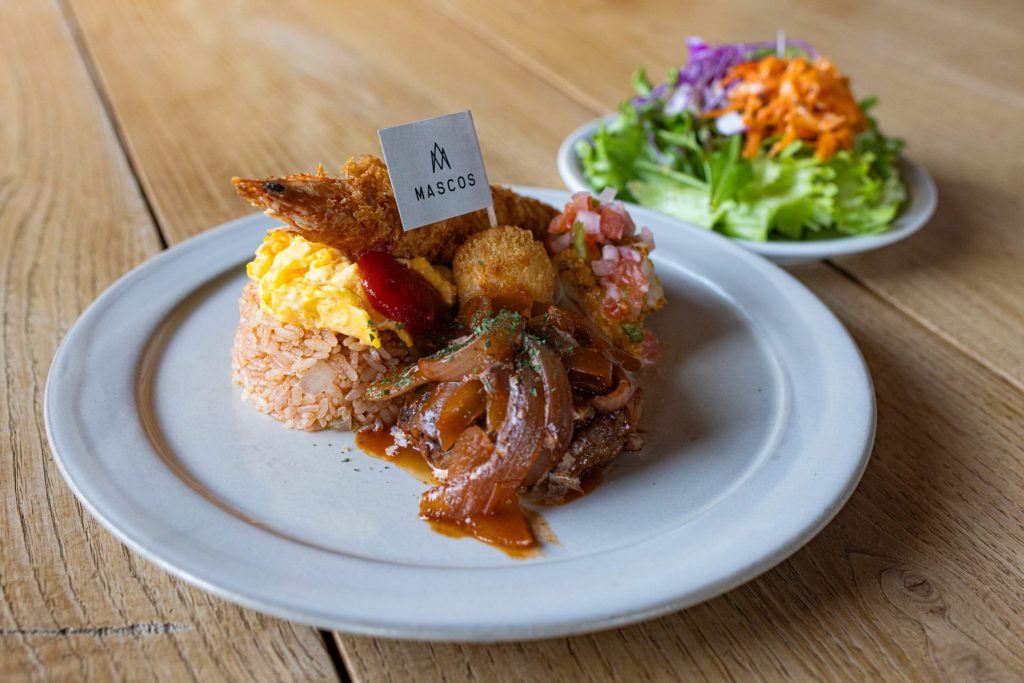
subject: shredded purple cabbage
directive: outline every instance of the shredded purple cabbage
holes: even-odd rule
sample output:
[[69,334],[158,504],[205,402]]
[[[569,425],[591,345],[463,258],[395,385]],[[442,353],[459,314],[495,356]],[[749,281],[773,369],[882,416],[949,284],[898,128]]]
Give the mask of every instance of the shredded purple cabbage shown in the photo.
[[[726,105],[729,87],[723,87],[720,82],[730,67],[750,61],[758,52],[776,49],[776,41],[724,44],[713,46],[696,37],[687,38],[689,56],[687,63],[680,70],[674,84],[663,83],[653,88],[649,95],[634,97],[633,106],[639,108],[658,100],[664,101],[664,114],[673,115],[688,110],[698,113],[704,113]],[[796,47],[813,59],[818,57],[818,52],[805,41],[786,39],[785,48]]]

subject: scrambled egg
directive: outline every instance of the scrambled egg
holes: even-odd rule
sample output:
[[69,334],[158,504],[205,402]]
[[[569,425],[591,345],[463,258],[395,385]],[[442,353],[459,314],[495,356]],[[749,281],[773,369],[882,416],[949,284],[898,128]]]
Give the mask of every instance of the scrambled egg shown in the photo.
[[[408,345],[412,344],[411,337],[401,324],[386,318],[374,309],[365,296],[357,266],[334,248],[308,241],[298,234],[280,229],[269,232],[247,268],[248,275],[257,285],[260,305],[263,310],[283,322],[307,329],[327,329],[359,339],[362,343],[380,348],[380,330],[391,329]],[[398,260],[417,272],[436,288],[447,305],[453,305],[457,296],[451,273],[447,268],[432,265],[422,257]]]

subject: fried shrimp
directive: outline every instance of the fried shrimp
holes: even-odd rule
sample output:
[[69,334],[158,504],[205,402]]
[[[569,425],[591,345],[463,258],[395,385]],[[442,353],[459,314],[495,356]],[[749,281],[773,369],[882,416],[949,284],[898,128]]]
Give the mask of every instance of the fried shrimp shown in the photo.
[[547,304],[553,302],[555,271],[542,243],[534,240],[530,231],[510,226],[504,226],[479,232],[469,237],[456,252],[453,264],[453,272],[460,300],[467,301],[480,296],[500,298],[518,294],[526,294],[534,301]]
[[[317,173],[247,180],[234,177],[233,182],[241,196],[271,216],[279,219],[308,240],[334,247],[353,260],[365,251],[383,249],[400,258],[423,257],[435,264],[450,264],[459,245],[469,236],[488,228],[489,222],[485,209],[404,232],[386,167],[380,159],[368,154],[345,163],[341,177],[333,178],[319,169]],[[542,240],[551,220],[558,212],[552,207],[499,186],[491,186],[495,211],[499,224],[520,225]]]
[[367,155],[357,159],[351,159],[343,166],[341,178],[329,177],[320,166],[316,174],[299,174],[255,180],[234,177],[232,181],[240,195],[270,216],[281,220],[309,241],[334,247],[353,260],[364,251],[385,248],[395,243],[402,236],[402,227],[385,166],[377,159]]

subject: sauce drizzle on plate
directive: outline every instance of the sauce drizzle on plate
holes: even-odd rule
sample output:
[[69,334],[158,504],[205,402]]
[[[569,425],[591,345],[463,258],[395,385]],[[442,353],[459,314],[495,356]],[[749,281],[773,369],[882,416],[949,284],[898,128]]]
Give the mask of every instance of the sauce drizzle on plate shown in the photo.
[[364,453],[392,464],[406,471],[420,482],[431,485],[436,485],[441,483],[424,457],[415,449],[403,447],[397,447],[392,450],[393,455],[386,452],[394,446],[394,439],[388,431],[373,431],[365,430],[357,432],[355,439],[356,444]]
[[[538,511],[522,507],[522,513],[518,510],[501,510],[496,514],[467,519],[463,524],[434,521],[421,516],[437,532],[448,537],[471,537],[489,544],[516,559],[526,559],[540,555],[538,540],[546,544],[558,543],[557,538]],[[372,431],[367,430],[356,433],[356,445],[366,454],[397,466],[410,474],[420,482],[436,486],[440,481],[422,454],[413,448],[395,447],[393,435],[386,431]],[[586,495],[595,484],[578,495]]]

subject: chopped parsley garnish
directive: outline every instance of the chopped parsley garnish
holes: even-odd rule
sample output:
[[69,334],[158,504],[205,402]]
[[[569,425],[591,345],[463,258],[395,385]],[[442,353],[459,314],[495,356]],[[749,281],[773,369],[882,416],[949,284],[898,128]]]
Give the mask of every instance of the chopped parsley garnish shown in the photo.
[[644,336],[643,328],[639,324],[631,322],[621,323],[621,329],[630,340],[634,342],[640,342],[643,340]]

